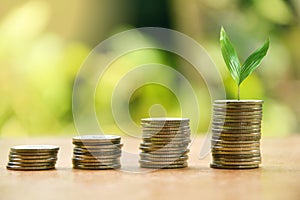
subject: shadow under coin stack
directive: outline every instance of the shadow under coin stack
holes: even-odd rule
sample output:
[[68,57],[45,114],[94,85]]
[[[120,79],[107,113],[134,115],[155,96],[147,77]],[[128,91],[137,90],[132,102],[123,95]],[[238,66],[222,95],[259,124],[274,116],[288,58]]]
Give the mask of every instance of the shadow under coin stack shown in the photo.
[[141,124],[143,128],[142,138],[143,140],[140,146],[141,151],[139,163],[142,168],[162,169],[183,168],[188,166],[187,159],[188,161],[188,155],[187,155],[189,151],[188,146],[190,142],[190,134],[189,119],[185,118],[146,118],[141,120]]
[[211,167],[214,168],[237,169],[242,169],[257,168],[261,162],[260,144],[261,132],[262,108],[263,101],[259,100],[218,100],[214,102],[213,109],[212,139],[212,159]]
[[73,152],[73,159],[72,157],[73,164],[73,168],[78,169],[89,169],[93,170],[110,169],[117,169],[121,167],[120,161],[122,144],[121,143],[121,137],[112,135],[86,135],[82,136],[73,137],[73,143],[75,146]]
[[48,145],[22,145],[20,146],[15,146],[10,148],[9,159],[9,161],[7,165],[7,169],[14,170],[45,170],[54,169],[57,159],[57,155],[59,148],[58,146]]

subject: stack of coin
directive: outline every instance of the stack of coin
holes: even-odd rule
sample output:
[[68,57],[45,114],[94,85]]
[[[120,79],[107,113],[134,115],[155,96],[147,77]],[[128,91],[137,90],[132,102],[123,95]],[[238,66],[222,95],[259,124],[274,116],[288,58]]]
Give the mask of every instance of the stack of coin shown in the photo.
[[10,148],[9,159],[7,166],[7,169],[16,170],[43,170],[54,169],[57,159],[57,155],[59,148],[58,146],[48,145],[23,145],[19,146],[15,146]]
[[122,144],[121,143],[121,137],[112,135],[85,135],[83,136],[79,136],[73,137],[73,143],[75,146],[73,152],[73,159],[72,157],[73,164],[73,168],[78,169],[94,169],[92,170],[101,169],[117,169],[121,167],[120,161]]
[[242,169],[257,168],[261,162],[260,144],[261,132],[262,108],[263,101],[259,100],[216,100],[213,105],[212,139],[211,141],[212,145],[212,160],[211,167],[214,168],[237,169]]
[[164,169],[179,168],[187,167],[188,153],[189,151],[188,146],[190,142],[190,134],[189,119],[185,118],[146,118],[141,120],[141,124],[143,128],[142,138],[143,140],[140,146],[141,151],[139,163],[142,168]]

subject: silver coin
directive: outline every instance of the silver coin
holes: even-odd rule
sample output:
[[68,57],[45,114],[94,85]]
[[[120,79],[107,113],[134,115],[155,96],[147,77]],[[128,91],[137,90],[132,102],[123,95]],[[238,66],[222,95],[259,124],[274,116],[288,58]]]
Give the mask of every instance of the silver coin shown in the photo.
[[114,144],[109,143],[111,144],[107,144],[95,145],[96,146],[90,145],[75,145],[75,147],[78,147],[84,149],[98,149],[113,148],[117,148],[115,147],[119,148],[123,147],[123,144],[122,143]]
[[52,151],[56,152],[60,149],[59,148],[58,146],[50,145],[21,145],[17,146],[11,147],[11,152],[22,152],[26,153],[37,152],[54,152]]
[[150,164],[140,163],[140,167],[143,168],[159,169],[171,169],[184,168],[188,167],[188,164],[187,163],[175,165],[170,165],[172,164],[166,165],[156,165]]
[[183,143],[179,144],[181,143],[175,144],[161,144],[157,145],[159,144],[147,143],[141,143],[140,146],[145,147],[151,148],[149,147],[156,148],[162,148],[166,147],[177,148],[177,147],[182,148],[187,148],[189,144],[190,143]]
[[169,162],[180,161],[184,161],[188,160],[188,156],[186,155],[187,156],[173,157],[174,158],[166,157],[156,157],[146,156],[140,155],[140,160],[144,160],[152,162]]
[[91,160],[96,159],[106,159],[119,158],[121,157],[121,153],[117,154],[107,155],[102,156],[104,155],[97,156],[91,155],[78,155],[74,154],[76,155],[73,154],[73,158],[84,159],[88,160],[91,159]]
[[120,163],[120,161],[119,160],[109,161],[97,161],[99,162],[93,161],[84,161],[72,160],[73,165],[87,165],[92,166],[107,165],[119,165]]
[[9,161],[7,165],[11,166],[15,166],[28,167],[37,167],[42,166],[55,165],[56,163],[56,161],[47,162],[41,163],[37,162],[29,163],[17,162],[13,161]]
[[12,162],[28,163],[43,163],[52,162],[56,162],[57,160],[57,158],[53,158],[41,159],[31,159],[15,158],[9,158],[9,161]]
[[174,159],[172,158],[176,158],[184,156],[188,156],[187,153],[188,155],[188,151],[185,152],[181,154],[169,154],[163,155],[165,154],[158,154],[146,153],[142,152],[141,151],[140,156],[146,157],[157,158],[166,158],[166,159],[170,158]]
[[19,166],[13,165],[7,165],[6,168],[10,170],[16,170],[31,171],[44,170],[48,170],[55,169],[55,166],[53,165],[38,166],[32,167]]
[[121,138],[120,136],[112,135],[84,135],[82,136],[77,136],[72,138],[74,144],[78,143],[88,144],[91,143],[120,143]]
[[115,165],[97,165],[99,166],[91,165],[93,166],[89,165],[73,165],[73,168],[76,169],[94,170],[102,170],[113,169],[117,169],[121,168],[121,165],[119,164]]
[[163,117],[161,118],[144,118],[140,120],[143,122],[180,122],[184,121],[189,122],[189,119],[188,118],[184,118],[168,117]]

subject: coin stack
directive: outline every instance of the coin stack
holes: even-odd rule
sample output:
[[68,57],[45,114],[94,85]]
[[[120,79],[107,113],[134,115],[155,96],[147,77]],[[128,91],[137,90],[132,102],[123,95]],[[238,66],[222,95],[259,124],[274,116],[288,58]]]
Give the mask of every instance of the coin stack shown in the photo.
[[189,119],[185,118],[146,118],[141,120],[141,124],[143,128],[142,138],[143,140],[140,146],[141,151],[139,163],[142,168],[165,169],[178,168],[182,168],[187,167],[188,153],[189,151],[188,146],[190,142],[190,134]]
[[73,137],[73,143],[75,146],[73,150],[73,159],[72,157],[73,164],[73,168],[78,169],[91,169],[95,170],[106,169],[117,169],[121,167],[120,161],[122,144],[121,143],[121,137],[112,135],[85,135],[83,136],[79,136]]
[[262,107],[263,101],[259,100],[216,100],[213,105],[212,140],[211,139],[212,147],[212,159],[211,168],[240,169],[258,168],[261,161],[260,145],[261,133]]
[[15,146],[10,148],[9,159],[7,166],[7,169],[14,170],[43,170],[54,169],[57,159],[57,155],[59,148],[58,146],[48,145],[23,145],[19,146]]

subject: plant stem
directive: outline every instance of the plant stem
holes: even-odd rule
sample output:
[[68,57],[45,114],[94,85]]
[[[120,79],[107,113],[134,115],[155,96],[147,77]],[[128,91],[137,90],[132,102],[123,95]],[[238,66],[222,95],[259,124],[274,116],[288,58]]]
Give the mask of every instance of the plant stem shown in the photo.
[[240,86],[238,84],[238,100],[240,100]]

